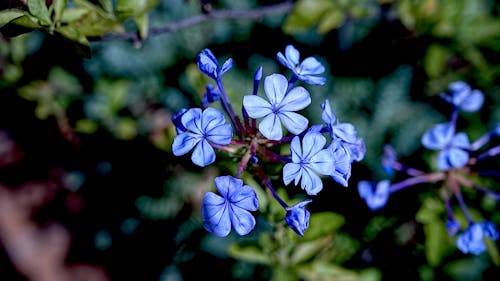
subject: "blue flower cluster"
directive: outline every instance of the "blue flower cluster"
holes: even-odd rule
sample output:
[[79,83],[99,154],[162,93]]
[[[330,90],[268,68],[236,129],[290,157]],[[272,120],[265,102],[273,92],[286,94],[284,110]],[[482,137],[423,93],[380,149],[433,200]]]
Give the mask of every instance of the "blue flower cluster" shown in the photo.
[[450,84],[447,91],[441,94],[442,98],[452,106],[450,121],[436,125],[424,133],[421,140],[422,145],[428,149],[438,151],[436,165],[439,171],[432,173],[426,173],[415,168],[407,167],[398,161],[396,152],[389,146],[385,147],[382,162],[385,171],[391,176],[397,171],[405,173],[411,177],[393,184],[390,180],[383,180],[377,183],[362,181],[358,182],[358,190],[360,197],[364,199],[370,209],[376,210],[385,206],[391,194],[400,190],[417,184],[443,182],[444,192],[440,192],[443,196],[446,207],[448,219],[446,223],[446,227],[451,237],[460,233],[461,225],[455,218],[451,204],[451,199],[455,198],[467,221],[467,227],[456,239],[456,247],[464,253],[479,254],[486,250],[483,238],[498,240],[499,232],[493,223],[488,221],[475,222],[469,211],[461,192],[461,187],[472,189],[489,195],[500,200],[500,194],[492,190],[483,187],[474,182],[474,177],[500,173],[492,171],[485,172],[476,168],[477,164],[500,153],[500,145],[494,145],[484,148],[489,143],[491,139],[500,136],[500,124],[496,124],[495,128],[471,143],[466,133],[457,131],[458,112],[475,112],[481,109],[485,99],[483,93],[476,89],[472,89],[466,82],[458,81]]
[[[246,171],[257,177],[268,189],[273,197],[286,211],[284,220],[289,227],[299,235],[303,236],[309,225],[310,212],[304,207],[313,200],[309,199],[290,206],[279,196],[262,167],[263,162],[283,163],[283,184],[287,185],[294,181],[295,185],[301,184],[302,189],[310,196],[317,195],[323,188],[322,176],[330,177],[342,186],[347,186],[351,171],[352,162],[362,160],[366,151],[363,139],[358,137],[354,125],[347,123],[339,123],[327,100],[322,105],[322,117],[324,124],[309,126],[309,120],[298,112],[309,106],[311,102],[311,96],[308,90],[302,86],[295,86],[300,81],[312,85],[324,85],[327,78],[320,76],[326,70],[316,58],[309,57],[300,62],[300,52],[291,45],[287,45],[284,56],[280,51],[276,59],[293,73],[288,80],[283,74],[274,73],[264,77],[263,86],[265,98],[259,95],[259,87],[263,70],[260,66],[255,73],[253,93],[243,97],[242,116],[236,114],[224,88],[222,77],[233,65],[232,59],[228,59],[220,66],[214,54],[206,48],[197,57],[198,70],[214,80],[216,86],[207,84],[201,108],[181,109],[172,117],[177,133],[172,145],[173,155],[182,156],[192,151],[191,159],[194,164],[204,167],[213,163],[216,159],[216,150],[241,157],[235,176],[220,176],[215,178],[215,185],[219,195],[210,191],[204,195],[202,206],[202,215],[204,228],[215,235],[222,237],[227,236],[233,228],[238,235],[246,235],[254,229],[257,222],[251,212],[258,210],[258,201],[256,193],[251,186],[244,185],[240,177]],[[275,147],[290,143],[290,155],[277,155]],[[219,101],[224,113],[208,105]]]

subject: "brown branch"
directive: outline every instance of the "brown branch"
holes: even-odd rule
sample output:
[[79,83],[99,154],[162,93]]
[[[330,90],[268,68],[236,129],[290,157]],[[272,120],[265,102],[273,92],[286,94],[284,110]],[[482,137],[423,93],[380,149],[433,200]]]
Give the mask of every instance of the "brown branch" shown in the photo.
[[[258,20],[267,15],[287,13],[293,8],[293,1],[287,1],[278,4],[260,7],[260,8],[241,10],[214,10],[207,14],[201,14],[175,22],[156,27],[151,27],[148,32],[149,37],[165,33],[171,33],[185,28],[203,23],[208,21],[215,20],[240,19],[249,19]],[[142,40],[137,33],[123,33],[119,34],[113,33],[115,34],[107,34],[100,38],[102,40],[126,40],[136,42]]]

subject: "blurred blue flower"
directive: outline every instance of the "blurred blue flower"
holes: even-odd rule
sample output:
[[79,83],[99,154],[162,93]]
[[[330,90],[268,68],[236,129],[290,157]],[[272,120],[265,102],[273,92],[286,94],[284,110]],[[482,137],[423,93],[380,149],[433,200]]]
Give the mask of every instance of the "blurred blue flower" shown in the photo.
[[310,213],[305,207],[308,203],[312,202],[312,200],[308,199],[292,206],[286,208],[287,214],[286,212],[285,220],[289,227],[300,236],[302,237],[307,229],[309,225]]
[[202,105],[203,107],[207,107],[209,104],[214,102],[220,100],[220,93],[218,89],[214,86],[210,84],[206,85],[206,91],[202,99]]
[[453,124],[449,123],[442,123],[436,125],[422,136],[422,145],[427,148],[433,150],[440,150],[438,157],[438,168],[443,171],[449,170],[449,169],[462,167],[469,161],[469,154],[467,150],[470,148],[470,143],[466,134],[464,133],[454,133],[455,130]]
[[390,193],[390,186],[391,184],[389,180],[382,180],[375,185],[373,182],[365,181],[360,181],[358,184],[358,192],[360,195],[360,197],[364,199],[371,210],[376,210],[384,207],[388,200]]
[[321,105],[322,110],[322,119],[326,124],[331,135],[332,139],[339,139],[343,142],[340,144],[345,147],[350,154],[352,161],[360,161],[363,159],[366,152],[366,147],[363,138],[358,138],[356,129],[353,124],[347,123],[339,123],[338,119],[331,109],[329,101],[325,100]]
[[218,61],[212,52],[208,49],[203,49],[201,53],[197,57],[197,62],[199,70],[210,77],[215,80],[220,79],[222,75],[226,72],[232,67],[233,63],[232,59],[230,58],[224,62],[223,66],[219,67]]
[[383,151],[384,151],[383,155],[382,160],[381,160],[384,171],[391,177],[394,173],[394,167],[397,161],[397,154],[395,150],[389,145],[385,145]]
[[174,114],[171,118],[171,120],[173,123],[175,125],[177,134],[180,134],[186,131],[187,130],[182,123],[181,119],[182,117],[188,110],[184,108],[182,108]]
[[318,174],[326,175],[330,175],[335,168],[332,153],[330,149],[323,149],[327,139],[319,133],[315,132],[307,132],[303,138],[301,148],[299,136],[295,136],[292,140],[290,148],[292,158],[292,162],[285,165],[283,169],[283,179],[286,186],[293,180],[295,181],[296,186],[301,179],[301,187],[310,195],[315,195],[322,190],[323,186],[322,182]]
[[455,236],[458,232],[460,230],[460,226],[459,222],[453,219],[448,219],[446,222],[446,227],[447,231],[450,236]]
[[480,91],[476,89],[472,90],[470,86],[466,83],[462,81],[451,82],[448,88],[448,93],[442,93],[441,96],[448,102],[452,104],[461,110],[467,112],[474,112],[480,109],[484,102],[484,94]]
[[322,77],[316,75],[322,74],[325,70],[323,66],[318,60],[313,57],[309,57],[305,59],[301,64],[300,61],[300,52],[291,45],[288,45],[285,50],[285,55],[278,51],[277,57],[278,61],[283,65],[292,71],[297,79],[309,84],[314,85],[322,85],[326,83],[326,78]]
[[220,237],[224,237],[228,235],[233,227],[236,233],[240,235],[247,235],[255,226],[256,222],[254,216],[248,211],[256,211],[258,208],[258,200],[255,192],[249,185],[243,185],[243,180],[228,176],[215,177],[215,185],[218,191],[223,196],[220,196],[212,192],[207,192],[203,198],[202,209],[203,224],[206,230]]
[[486,246],[484,243],[483,237],[489,238],[493,240],[497,240],[499,235],[497,230],[493,223],[487,221],[483,222],[477,223],[472,223],[463,233],[459,235],[456,242],[457,244],[457,248],[464,253],[470,253],[476,255],[480,254],[486,250]]
[[271,140],[280,140],[283,135],[281,124],[282,123],[288,131],[296,135],[300,133],[306,129],[308,124],[308,120],[300,114],[293,112],[303,109],[309,105],[311,101],[308,91],[302,87],[297,87],[292,89],[287,93],[288,82],[284,76],[279,74],[273,74],[266,77],[264,83],[264,90],[269,102],[256,95],[246,95],[243,99],[243,104],[246,111],[251,118],[258,118],[265,117],[259,124],[259,131],[267,138]]
[[173,154],[177,156],[184,155],[194,148],[191,158],[196,165],[203,167],[208,165],[214,162],[216,157],[214,150],[208,141],[221,145],[229,144],[232,138],[232,128],[230,124],[227,124],[223,114],[214,108],[208,108],[203,111],[198,108],[192,108],[185,112],[181,117],[181,124],[185,127],[185,131],[175,137],[172,146]]
[[349,186],[348,185],[348,181],[350,177],[351,173],[352,161],[349,153],[344,146],[343,146],[337,141],[333,141],[327,149],[330,149],[333,156],[334,168],[330,175],[335,181],[345,187]]

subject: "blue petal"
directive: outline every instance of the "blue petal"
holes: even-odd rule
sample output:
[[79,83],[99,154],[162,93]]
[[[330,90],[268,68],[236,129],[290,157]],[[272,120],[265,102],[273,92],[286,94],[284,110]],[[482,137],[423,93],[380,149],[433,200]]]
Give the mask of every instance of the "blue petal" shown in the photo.
[[196,134],[203,135],[203,131],[201,122],[202,116],[202,110],[199,108],[191,108],[186,112],[182,115],[181,120],[182,123],[186,129]]
[[197,60],[197,62],[199,70],[203,73],[214,79],[216,79],[218,75],[218,64],[217,60],[213,54],[209,49],[205,49],[198,55]]
[[443,171],[450,170],[448,169],[455,168],[459,168],[465,166],[469,159],[469,155],[466,151],[459,149],[455,148],[451,148],[446,150],[441,151],[438,155],[438,168]]
[[358,192],[361,198],[365,199],[371,197],[373,194],[373,183],[368,181],[359,181],[358,184]]
[[222,66],[219,74],[221,76],[225,73],[230,69],[232,68],[233,64],[233,60],[230,58],[226,60]]
[[224,124],[207,131],[206,135],[207,139],[214,143],[222,145],[225,145],[230,143],[232,138],[232,128],[230,124]]
[[465,232],[458,236],[457,241],[457,248],[464,253],[469,253],[477,255],[485,251],[486,247],[483,240],[483,232],[481,226],[478,224],[472,224]]
[[251,211],[256,211],[258,208],[258,201],[257,196],[255,192],[251,187],[247,185],[243,185],[243,186],[238,188],[233,192],[231,193],[229,197],[231,204],[240,208]]
[[308,106],[311,102],[310,93],[304,88],[299,86],[290,90],[285,96],[282,100],[279,105],[280,111],[284,112],[285,111],[297,111],[303,109]]
[[285,128],[290,132],[295,135],[297,135],[301,133],[307,128],[308,124],[308,119],[301,115],[293,112],[279,112],[278,115]]
[[443,149],[450,142],[454,132],[454,126],[450,123],[442,123],[436,125],[431,129],[426,132],[422,137],[422,145],[426,148],[434,150]]
[[301,167],[299,164],[293,163],[287,163],[283,168],[283,180],[285,185],[288,185],[293,179],[297,183],[301,176]]
[[300,54],[298,50],[292,45],[287,45],[285,50],[285,54],[287,59],[294,67],[299,64],[300,56]]
[[235,178],[231,176],[219,176],[214,179],[215,185],[218,191],[225,199],[229,199],[232,193],[234,192],[243,186],[243,181],[240,179]]
[[278,116],[274,114],[268,114],[259,124],[259,131],[267,138],[271,140],[279,140],[282,138],[283,134],[281,126],[280,118],[278,118]]
[[497,229],[493,223],[488,221],[484,221],[484,222],[479,223],[482,229],[485,236],[493,240],[498,240],[499,236],[499,233]]
[[322,190],[323,186],[322,182],[320,178],[313,170],[306,167],[303,169],[301,181],[301,185],[302,189],[304,189],[308,195],[316,195]]
[[311,160],[311,158],[324,148],[324,146],[326,143],[326,139],[322,134],[313,132],[307,132],[303,138],[302,141],[303,152],[302,153],[302,160]]
[[288,85],[288,81],[283,75],[279,74],[271,74],[265,78],[264,85],[264,90],[267,97],[269,101],[272,106],[276,106],[280,104],[284,97],[287,90]]
[[313,85],[324,85],[326,82],[326,78],[317,76],[305,75],[300,75],[299,78],[302,82],[303,81],[308,84]]
[[473,90],[463,101],[460,105],[460,109],[467,112],[474,112],[480,109],[482,106],[484,102],[484,96],[482,92],[478,90]]
[[323,73],[326,70],[323,66],[316,58],[312,57],[308,57],[301,63],[300,68],[300,74],[305,75],[315,75]]
[[302,157],[302,151],[299,137],[297,136],[295,136],[292,140],[291,144],[290,145],[290,149],[292,158],[292,162],[297,163],[298,163],[301,161]]
[[178,135],[179,134],[183,133],[187,130],[182,123],[181,118],[182,120],[182,116],[187,112],[187,109],[183,108],[182,108],[174,114],[171,118],[172,124],[173,122],[176,127],[176,131]]
[[205,140],[201,140],[196,146],[192,154],[191,159],[193,163],[201,167],[204,167],[214,162],[216,157],[215,153],[213,149],[209,143]]
[[466,134],[464,133],[458,133],[454,136],[453,137],[451,143],[453,147],[465,149],[469,149],[470,147],[470,143],[468,138]]
[[203,224],[206,230],[220,237],[225,237],[230,233],[231,229],[231,224],[229,216],[229,208],[228,204],[225,199],[211,192],[209,192],[204,195],[202,206],[202,210]]
[[334,125],[337,119],[334,113],[331,108],[330,104],[328,100],[326,100],[321,104],[322,112],[322,119],[327,125],[332,126]]
[[332,153],[331,150],[327,149],[323,149],[316,154],[311,158],[311,163],[306,167],[308,167],[315,171],[316,173],[324,175],[331,175],[335,168],[334,163],[334,158]]
[[252,118],[259,118],[263,117],[272,113],[272,107],[270,103],[264,99],[258,96],[254,95],[247,95],[243,97],[243,105],[248,115]]
[[305,206],[313,200],[309,200],[303,201],[293,206],[286,208],[287,212],[285,218],[286,222],[292,230],[296,232],[299,236],[303,236],[309,225],[310,213],[306,210]]
[[343,140],[350,143],[355,143],[357,139],[357,132],[353,124],[347,123],[341,123],[332,127],[332,131],[334,135]]
[[198,135],[192,133],[186,132],[175,137],[172,146],[172,151],[175,156],[178,156],[183,155],[189,152],[202,138]]
[[240,235],[245,235],[249,233],[255,226],[256,222],[255,219],[250,212],[247,211],[234,205],[230,205],[230,218],[235,231]]
[[203,133],[205,133],[213,129],[213,128],[217,127],[226,123],[225,117],[224,116],[221,112],[216,109],[209,107],[204,110],[202,114],[201,121],[201,128]]
[[294,69],[295,69],[296,64],[292,64],[294,63],[290,61],[280,52],[278,52],[277,57],[278,61],[283,65],[289,69],[293,70]]

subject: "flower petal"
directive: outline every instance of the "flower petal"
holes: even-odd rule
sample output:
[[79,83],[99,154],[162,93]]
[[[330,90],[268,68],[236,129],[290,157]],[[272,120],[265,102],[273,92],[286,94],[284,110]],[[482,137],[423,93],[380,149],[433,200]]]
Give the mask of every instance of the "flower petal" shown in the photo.
[[283,180],[285,185],[288,185],[294,178],[297,183],[301,176],[301,167],[299,164],[293,163],[287,163],[283,168]]
[[279,118],[285,127],[290,132],[295,135],[297,135],[304,131],[307,128],[308,124],[308,119],[301,115],[294,112],[281,112],[279,113],[278,114]]
[[450,123],[442,123],[436,125],[425,133],[422,137],[421,141],[423,146],[429,149],[435,150],[442,149],[449,143],[453,135],[454,131],[454,126]]
[[454,136],[453,137],[451,143],[453,147],[465,149],[469,149],[471,145],[467,136],[465,133],[458,133]]
[[204,110],[201,117],[201,124],[202,132],[204,132],[205,133],[218,126],[225,124],[226,122],[224,115],[219,111],[217,109],[209,107]]
[[310,168],[313,170],[317,173],[324,175],[331,175],[333,170],[335,170],[334,161],[335,159],[330,149],[323,149],[317,153],[312,157],[311,158],[311,163],[306,166]]
[[297,111],[303,109],[308,106],[311,102],[310,93],[304,88],[299,86],[292,89],[287,93],[279,105],[280,111]]
[[271,74],[265,78],[264,85],[264,90],[267,97],[271,105],[272,106],[276,106],[280,104],[284,97],[287,90],[288,85],[288,81],[283,75],[279,74]]
[[212,142],[217,144],[224,145],[228,144],[231,142],[232,136],[232,128],[230,124],[225,124],[218,126],[206,132],[206,138]]
[[207,192],[204,196],[202,205],[202,209],[203,225],[206,230],[220,237],[225,237],[230,233],[231,229],[231,224],[229,216],[229,205],[224,198],[221,197],[212,192]]
[[233,60],[230,58],[226,60],[222,66],[219,74],[221,76],[225,73],[231,68],[232,68],[233,64]]
[[182,115],[181,120],[182,123],[186,129],[196,134],[202,135],[203,133],[201,121],[202,117],[202,110],[199,108],[191,108]]
[[482,106],[484,102],[484,96],[482,92],[478,90],[473,90],[463,101],[460,105],[460,109],[467,112],[474,112],[480,109]]
[[243,105],[248,115],[252,118],[260,118],[272,113],[272,107],[270,103],[264,99],[258,96],[254,95],[247,95],[243,97]]
[[251,187],[247,185],[243,185],[243,186],[235,190],[229,197],[230,201],[233,205],[246,210],[252,211],[256,211],[258,208],[258,201],[256,193]]
[[297,136],[295,136],[292,140],[291,144],[290,145],[290,149],[292,158],[292,162],[297,163],[298,163],[301,161],[302,157],[302,151],[300,142],[300,138]]
[[301,185],[302,189],[304,189],[308,195],[315,195],[322,190],[323,186],[322,182],[320,178],[315,172],[310,169],[306,167],[305,167],[302,172]]
[[232,193],[239,189],[243,186],[243,181],[240,179],[235,178],[231,176],[219,176],[214,179],[215,185],[218,191],[225,199],[229,199],[231,197]]
[[288,61],[294,65],[294,67],[299,64],[300,56],[300,54],[298,50],[292,45],[287,45],[285,49],[285,54]]
[[259,131],[267,138],[271,140],[279,140],[282,138],[283,134],[280,119],[277,115],[273,114],[268,114],[259,124]]
[[334,125],[337,119],[336,116],[331,108],[330,104],[328,100],[326,100],[321,104],[322,112],[322,119],[327,125],[332,126]]
[[175,156],[178,156],[183,155],[189,152],[202,138],[198,135],[189,132],[185,132],[180,134],[175,137],[172,146],[172,151]]
[[326,139],[322,134],[313,132],[307,132],[303,138],[302,141],[303,152],[302,155],[302,160],[306,160],[311,161],[311,158],[324,148],[324,146],[326,143]]
[[213,54],[209,49],[204,49],[197,57],[197,62],[199,70],[203,73],[214,79],[216,79],[218,74],[218,64],[217,60]]
[[196,146],[192,154],[191,159],[193,163],[201,167],[204,167],[214,162],[216,157],[215,153],[213,149],[209,143],[205,140],[203,138]]
[[313,57],[307,57],[300,65],[300,74],[305,75],[315,75],[323,73],[325,70],[324,66],[315,58]]
[[255,226],[256,222],[255,219],[251,213],[237,206],[233,205],[231,205],[229,214],[232,225],[236,233],[240,235],[245,235],[249,233]]

